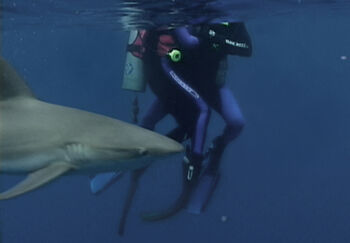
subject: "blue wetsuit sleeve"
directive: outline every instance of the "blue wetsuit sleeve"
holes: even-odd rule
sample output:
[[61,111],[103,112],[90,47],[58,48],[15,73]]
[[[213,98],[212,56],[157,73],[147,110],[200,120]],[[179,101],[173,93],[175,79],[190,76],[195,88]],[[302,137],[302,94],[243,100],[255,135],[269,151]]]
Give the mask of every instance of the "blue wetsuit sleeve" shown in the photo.
[[175,34],[178,41],[180,45],[184,48],[188,49],[192,49],[198,47],[200,42],[199,39],[190,33],[188,28],[184,27],[180,27],[176,29],[175,30]]

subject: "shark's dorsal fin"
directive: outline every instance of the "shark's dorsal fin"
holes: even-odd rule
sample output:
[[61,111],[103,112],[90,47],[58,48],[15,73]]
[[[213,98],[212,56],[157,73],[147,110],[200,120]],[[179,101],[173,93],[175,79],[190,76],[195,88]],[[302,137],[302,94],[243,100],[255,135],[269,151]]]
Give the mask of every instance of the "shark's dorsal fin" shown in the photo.
[[58,163],[53,163],[47,166],[28,175],[27,178],[8,190],[4,192],[0,193],[0,200],[9,199],[20,195],[35,189],[46,184],[70,170],[75,168],[73,166],[67,163],[63,162],[56,162]]
[[31,91],[20,76],[17,73],[14,69],[5,59],[0,56],[0,101],[5,100],[16,97],[34,97],[33,93]]

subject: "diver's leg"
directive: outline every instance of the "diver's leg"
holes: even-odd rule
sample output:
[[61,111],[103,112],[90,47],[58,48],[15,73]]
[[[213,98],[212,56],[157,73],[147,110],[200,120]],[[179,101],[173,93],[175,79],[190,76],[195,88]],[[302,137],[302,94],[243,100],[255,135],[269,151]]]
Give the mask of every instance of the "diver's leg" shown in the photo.
[[245,125],[245,121],[239,106],[235,98],[230,89],[224,86],[225,87],[220,88],[217,94],[216,100],[215,104],[213,108],[221,115],[226,123],[223,133],[219,136],[215,138],[210,152],[210,157],[208,167],[208,171],[216,172],[219,166],[220,160],[225,149],[227,145],[239,136]]
[[188,99],[191,104],[188,105],[194,105],[198,112],[196,115],[194,130],[191,137],[191,149],[187,151],[186,155],[184,159],[183,171],[184,175],[184,187],[188,190],[195,184],[199,176],[202,162],[204,157],[203,152],[207,129],[208,124],[210,116],[210,110],[208,105],[196,91],[172,68],[172,64],[170,60],[166,57],[161,59],[162,68],[164,72],[175,86],[179,92],[184,95],[184,99]]
[[154,130],[156,124],[165,117],[168,113],[163,103],[157,98],[156,98],[149,109],[147,111],[141,122],[140,126],[147,129],[152,130]]
[[[204,157],[203,152],[207,129],[208,124],[210,116],[210,110],[208,105],[202,98],[179,74],[174,71],[168,58],[162,58],[161,61],[163,70],[168,77],[183,95],[185,99],[192,103],[199,112],[195,114],[196,116],[194,130],[191,137],[191,149],[187,150],[186,155],[184,159],[183,170],[183,192],[180,198],[183,207],[187,202],[190,194],[194,186],[197,182],[200,173],[202,162]],[[195,115],[193,114],[187,114],[190,115]],[[186,109],[184,107],[184,112]]]
[[187,210],[191,213],[198,214],[204,210],[209,201],[211,196],[215,189],[220,176],[218,171],[222,155],[226,146],[239,135],[244,125],[244,119],[237,103],[233,95],[229,89],[225,88],[220,88],[222,89],[211,90],[212,97],[208,97],[208,100],[215,110],[222,115],[226,123],[226,126],[222,135],[218,136],[214,141],[209,153],[209,160],[207,166],[204,170],[196,187],[196,189],[193,193],[191,199],[188,204]]
[[162,58],[161,63],[162,61],[162,67],[164,72],[170,79],[179,89],[195,106],[199,112],[196,121],[195,129],[193,133],[192,140],[192,153],[196,156],[202,156],[206,135],[207,128],[210,116],[210,110],[207,104],[198,93],[173,70],[169,62],[168,58]]
[[145,214],[142,216],[144,220],[153,221],[164,219],[173,215],[186,206],[194,189],[199,177],[203,157],[203,150],[208,123],[210,115],[210,111],[208,106],[195,90],[190,87],[172,68],[167,58],[161,58],[163,70],[168,77],[191,102],[195,105],[199,112],[197,115],[195,130],[192,135],[192,145],[190,150],[188,150],[184,159],[183,170],[183,185],[182,192],[173,205],[164,211],[155,213]]
[[222,87],[219,91],[219,96],[221,107],[217,110],[223,118],[226,123],[226,126],[223,132],[222,137],[222,142],[225,146],[235,139],[236,139],[243,129],[245,125],[245,120],[238,104],[235,98],[230,89],[226,87]]

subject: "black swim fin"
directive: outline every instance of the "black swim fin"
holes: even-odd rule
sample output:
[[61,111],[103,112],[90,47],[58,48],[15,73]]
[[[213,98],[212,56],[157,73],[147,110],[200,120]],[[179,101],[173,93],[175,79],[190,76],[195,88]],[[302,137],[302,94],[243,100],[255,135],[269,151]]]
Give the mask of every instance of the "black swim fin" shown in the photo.
[[201,164],[203,157],[202,155],[192,154],[188,156],[185,156],[183,166],[183,182],[182,191],[180,195],[177,199],[172,206],[163,211],[150,213],[145,213],[141,214],[141,218],[146,221],[157,221],[169,218],[173,216],[183,209],[185,208],[196,185],[197,184],[200,172]]
[[184,188],[181,194],[177,199],[172,206],[168,208],[163,211],[156,212],[146,213],[141,214],[141,218],[146,221],[157,221],[169,218],[173,216],[183,209],[184,209],[190,197],[192,190],[193,189],[188,188]]
[[215,190],[219,180],[220,176],[221,175],[217,172],[218,173],[204,173],[200,176],[199,181],[191,196],[187,205],[187,211],[190,213],[195,214],[199,214],[203,212],[208,204],[212,195]]
[[122,215],[119,222],[118,231],[119,236],[123,236],[125,231],[125,227],[128,214],[132,204],[133,199],[137,190],[141,176],[143,175],[147,168],[148,167],[145,168],[136,170],[132,172],[130,180],[130,184],[128,192],[123,208]]
[[199,214],[204,211],[212,195],[216,188],[218,181],[220,177],[219,170],[220,161],[225,148],[224,140],[222,136],[217,136],[214,140],[210,148],[206,153],[206,157],[209,157],[207,165],[203,172],[200,176],[198,184],[194,190],[192,195],[187,206],[187,211],[194,214]]

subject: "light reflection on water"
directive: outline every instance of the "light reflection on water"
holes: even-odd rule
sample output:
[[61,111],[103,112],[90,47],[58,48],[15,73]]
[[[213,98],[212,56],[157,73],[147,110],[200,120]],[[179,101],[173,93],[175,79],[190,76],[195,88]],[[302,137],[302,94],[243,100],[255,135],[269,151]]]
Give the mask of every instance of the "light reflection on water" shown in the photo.
[[222,21],[235,21],[246,20],[256,18],[286,15],[300,11],[316,11],[325,12],[336,14],[343,14],[348,15],[350,7],[350,0],[233,0],[223,0],[219,1],[211,0],[198,0],[194,1],[182,0],[164,0],[160,1],[150,0],[126,1],[104,0],[95,1],[90,0],[82,1],[55,0],[3,0],[3,5],[0,10],[0,14],[3,15],[5,30],[34,26],[37,28],[48,26],[56,28],[74,26],[91,26],[99,28],[109,28],[121,30],[139,28],[144,28],[161,25],[182,25],[202,21],[203,19],[215,22]]

